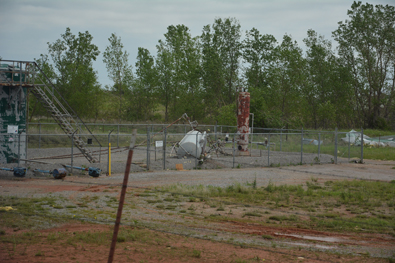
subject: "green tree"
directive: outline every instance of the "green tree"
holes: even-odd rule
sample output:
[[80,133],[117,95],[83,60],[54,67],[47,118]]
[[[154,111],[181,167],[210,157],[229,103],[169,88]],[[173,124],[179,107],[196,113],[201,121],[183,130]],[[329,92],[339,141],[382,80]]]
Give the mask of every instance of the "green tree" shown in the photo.
[[374,6],[368,3],[354,2],[348,12],[349,19],[343,22],[339,22],[339,28],[332,33],[335,39],[339,44],[339,54],[346,62],[348,67],[351,69],[357,110],[360,114],[359,118],[362,125],[371,128],[386,128],[393,110],[395,82],[395,7],[388,5],[378,5]]
[[171,53],[167,50],[161,45],[157,45],[158,52],[157,53],[156,65],[156,70],[158,78],[158,85],[156,90],[156,94],[160,103],[165,107],[165,121],[169,121],[169,112],[170,104],[172,100],[175,95],[173,88],[173,76],[172,74],[173,70],[173,66],[172,62]]
[[267,86],[268,80],[268,74],[269,70],[273,67],[276,59],[276,47],[277,41],[274,36],[270,35],[261,35],[257,29],[254,28],[246,32],[246,37],[243,43],[243,58],[246,63],[245,72],[245,78],[246,78],[248,87],[263,88]]
[[276,47],[276,54],[277,58],[274,66],[269,69],[268,78],[270,80],[267,91],[265,94],[268,109],[266,113],[268,121],[276,126],[295,127],[299,127],[304,123],[303,116],[303,110],[305,106],[305,102],[303,97],[301,91],[306,79],[305,64],[301,48],[298,46],[297,42],[292,40],[291,36],[285,34],[280,45]]
[[[189,28],[183,25],[169,26],[164,41],[160,40],[158,46],[158,55],[159,63],[156,64],[161,67],[161,72],[164,73],[168,69],[165,82],[171,84],[166,87],[168,91],[163,91],[164,85],[160,91],[160,97],[164,98],[169,101],[165,103],[166,113],[171,105],[171,117],[175,118],[181,116],[184,112],[188,112],[192,118],[200,117],[202,105],[199,98],[201,89],[200,82],[200,53],[197,40],[190,35]],[[163,63],[171,63],[166,65]],[[164,94],[168,95],[163,97]]]
[[119,111],[118,115],[119,123],[123,120],[121,119],[125,117],[123,112],[123,95],[130,90],[131,85],[133,77],[132,72],[132,67],[128,64],[128,60],[129,54],[125,49],[121,41],[121,37],[116,36],[116,34],[112,33],[110,38],[108,39],[110,43],[103,54],[103,60],[106,65],[107,71],[109,77],[114,83],[112,90],[119,95]]
[[[316,130],[320,120],[326,121],[333,120],[332,117],[335,113],[330,110],[333,110],[331,99],[332,92],[331,73],[331,61],[333,58],[330,41],[325,40],[323,36],[319,36],[314,30],[310,29],[307,33],[308,37],[303,40],[307,48],[306,54],[307,70],[308,73],[305,85],[303,85],[303,94],[308,103],[307,104],[307,109],[309,121]],[[326,118],[318,113],[324,113]],[[330,111],[327,115],[327,111]]]
[[206,105],[213,105],[210,114],[216,115],[216,110],[226,105],[234,103],[236,99],[237,90],[240,85],[241,81],[239,77],[240,62],[242,51],[240,23],[234,18],[228,18],[224,19],[218,18],[211,27],[208,25],[203,28],[203,32],[201,36],[202,46],[203,80],[205,92],[205,101]]
[[98,84],[96,72],[93,68],[92,64],[100,53],[97,46],[92,43],[93,38],[88,31],[84,33],[79,32],[77,36],[71,33],[70,28],[66,28],[66,32],[60,36],[62,37],[53,43],[48,43],[48,48],[49,54],[53,62],[53,66],[56,76],[56,85],[62,95],[68,102],[73,109],[81,116],[91,118],[95,116],[99,109],[93,107],[98,107],[97,103],[87,103],[90,99],[94,99],[96,93],[100,92],[100,85]]
[[130,100],[132,103],[128,109],[128,116],[132,116],[136,119],[140,120],[142,119],[146,120],[152,117],[153,113],[155,109],[156,102],[155,97],[155,90],[158,84],[158,79],[155,66],[155,61],[148,50],[144,48],[139,47],[138,50],[137,61],[135,65],[136,70],[133,88]]
[[246,65],[244,71],[244,75],[248,89],[251,95],[251,107],[250,111],[254,113],[255,119],[255,125],[260,127],[275,126],[281,125],[280,114],[276,107],[268,107],[267,99],[272,96],[273,89],[270,88],[271,82],[271,72],[274,72],[274,68],[277,64],[278,55],[277,54],[278,51],[276,47],[277,42],[273,35],[261,35],[257,29],[254,28],[246,32],[246,37],[243,43],[243,58]]
[[[56,81],[56,77],[55,71],[50,61],[49,57],[45,54],[41,54],[39,59],[34,58],[36,59],[34,59],[37,64],[44,73],[45,75],[44,77],[43,73],[35,68],[36,72],[35,73],[35,81],[34,79],[35,84],[42,84],[46,83],[45,78],[48,77],[48,79],[53,83],[57,82]],[[35,117],[44,116],[48,116],[49,118],[49,114],[47,111],[40,102],[35,96],[30,96],[29,94],[29,122],[32,122],[32,118]]]

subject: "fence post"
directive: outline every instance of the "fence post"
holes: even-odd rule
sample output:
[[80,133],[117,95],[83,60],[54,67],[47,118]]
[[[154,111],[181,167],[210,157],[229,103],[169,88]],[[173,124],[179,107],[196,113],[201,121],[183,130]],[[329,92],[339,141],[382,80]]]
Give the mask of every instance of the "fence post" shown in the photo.
[[117,129],[117,146],[119,149],[119,140],[120,126],[118,122]]
[[75,133],[79,130],[77,129],[73,132],[72,136],[72,140],[71,153],[71,175],[73,175],[73,153],[74,141],[74,137]]
[[199,132],[197,130],[196,133],[197,131],[196,136],[196,143],[195,158],[196,156],[195,161],[195,169],[197,169],[197,165],[198,155],[197,157],[198,153],[198,136]]
[[337,150],[338,152],[337,147],[338,145],[337,144],[338,130],[336,126],[335,131],[335,157],[334,155],[335,160],[334,161],[336,165],[337,163],[337,155],[338,153]]
[[270,135],[271,135],[269,132],[268,137],[268,146],[267,144],[268,150],[268,167],[270,167]]
[[165,127],[164,132],[164,136],[163,151],[163,170],[166,170],[166,142],[167,134],[167,130]]
[[111,176],[111,149],[110,136],[113,131],[114,130],[111,130],[108,135],[108,156],[107,171],[107,175],[110,176]]
[[41,147],[41,124],[39,120],[39,150]]
[[151,169],[150,168],[150,134],[149,127],[147,127],[147,170]]
[[302,166],[303,162],[303,128],[302,126],[301,135],[301,161],[300,163]]
[[320,147],[321,139],[321,135],[319,132],[318,137],[318,157],[320,160]]
[[361,158],[360,162],[363,163],[363,129],[361,126]]
[[280,134],[280,153],[282,150],[282,129],[281,127]]
[[348,146],[348,162],[350,162],[350,133],[348,133],[348,138],[349,140],[348,143],[349,141]]
[[233,140],[233,149],[232,147],[233,153],[233,167],[231,168],[235,168],[235,147],[236,137],[236,133],[234,133]]
[[217,142],[217,120],[214,127],[215,138],[215,142]]
[[[20,136],[22,131],[18,131],[18,167],[20,167]],[[20,78],[22,78],[21,76]]]

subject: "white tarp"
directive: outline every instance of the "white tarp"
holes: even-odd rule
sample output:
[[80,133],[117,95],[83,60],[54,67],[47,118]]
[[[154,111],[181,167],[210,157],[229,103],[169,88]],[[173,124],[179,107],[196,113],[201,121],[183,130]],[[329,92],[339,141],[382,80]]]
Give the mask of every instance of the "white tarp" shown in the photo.
[[[364,134],[363,137],[363,141],[364,145],[379,146],[386,147],[384,146],[395,147],[395,142],[391,140],[382,140],[375,138],[371,138],[368,136]],[[347,133],[345,138],[341,138],[344,142],[356,145],[356,146],[360,146],[361,144],[361,132],[358,132],[354,130],[351,130],[351,131]]]

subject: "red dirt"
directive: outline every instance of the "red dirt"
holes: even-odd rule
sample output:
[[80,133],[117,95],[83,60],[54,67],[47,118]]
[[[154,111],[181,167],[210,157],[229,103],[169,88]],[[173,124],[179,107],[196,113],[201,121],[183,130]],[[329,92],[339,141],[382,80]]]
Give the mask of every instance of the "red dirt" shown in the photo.
[[[320,252],[297,251],[278,248],[271,248],[257,249],[210,241],[185,237],[162,233],[153,233],[160,238],[164,238],[168,241],[157,245],[142,243],[138,241],[131,242],[117,243],[114,262],[249,262],[353,262],[357,260],[360,262],[387,262],[382,259],[378,259],[327,254]],[[107,262],[109,251],[109,246],[102,246],[78,243],[73,245],[59,242],[50,243],[47,238],[49,234],[57,232],[59,233],[92,232],[111,230],[109,226],[85,224],[68,224],[61,227],[44,230],[40,231],[40,240],[38,244],[20,245],[14,246],[9,243],[2,243],[0,251],[0,256],[1,262],[27,262],[31,263],[38,262]],[[198,251],[195,255],[193,251]]]

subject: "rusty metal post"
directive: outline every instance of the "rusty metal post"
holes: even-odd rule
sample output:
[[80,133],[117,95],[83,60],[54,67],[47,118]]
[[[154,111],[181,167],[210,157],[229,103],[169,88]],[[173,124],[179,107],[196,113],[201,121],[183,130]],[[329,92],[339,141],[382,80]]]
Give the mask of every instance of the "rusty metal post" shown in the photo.
[[249,138],[248,140],[249,134],[249,126],[250,104],[250,93],[246,92],[241,92],[239,93],[238,102],[237,127],[238,135],[239,133],[238,144],[238,154],[241,156],[246,156],[250,155],[249,151],[248,150]]
[[132,131],[132,136],[131,143],[129,149],[127,160],[124,177],[121,193],[120,198],[114,230],[108,261],[108,263],[112,263],[113,261],[115,249],[121,218],[124,201],[125,198],[128,181],[130,169],[131,164],[133,155],[133,151],[135,144],[137,132],[137,128]]

